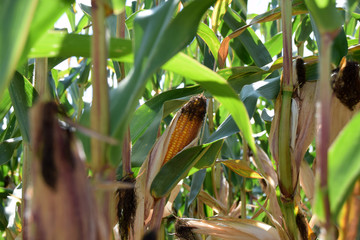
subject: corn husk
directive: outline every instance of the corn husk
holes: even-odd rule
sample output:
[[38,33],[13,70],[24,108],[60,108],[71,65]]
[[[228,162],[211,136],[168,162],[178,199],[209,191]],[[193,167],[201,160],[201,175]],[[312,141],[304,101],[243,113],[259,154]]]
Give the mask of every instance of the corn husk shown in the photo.
[[[332,74],[332,83],[333,91],[331,101],[331,121],[330,142],[333,143],[341,131],[352,118],[356,114],[360,111],[360,68],[358,63],[350,62],[343,58],[338,69]],[[359,203],[360,181],[358,178],[353,191],[344,205],[341,212],[340,218],[340,234],[339,239],[355,239],[358,232],[358,225],[360,220],[359,215]]]
[[[144,232],[144,227],[150,222],[152,215],[152,210],[154,206],[154,199],[150,192],[151,185],[155,177],[164,163],[164,160],[167,153],[172,135],[174,132],[178,121],[182,112],[180,109],[176,114],[170,124],[154,145],[146,159],[141,167],[139,174],[136,181],[135,188],[136,193],[138,197],[134,230],[134,239],[141,239]],[[200,127],[195,137],[183,150],[196,145],[198,141],[200,132]],[[204,102],[205,101],[204,97],[200,96]]]
[[295,147],[293,151],[294,156],[297,167],[299,170],[302,161],[307,150],[309,146],[312,142],[315,136],[316,131],[315,120],[316,91],[317,86],[317,82],[306,82],[300,90],[300,95],[293,101],[297,101],[299,110],[298,117],[295,140]]
[[312,201],[314,196],[314,190],[315,186],[314,185],[315,181],[315,177],[313,171],[310,167],[308,163],[304,160],[302,161],[301,162],[299,179],[300,181],[300,186],[301,186],[305,194],[309,200],[310,201]]
[[26,209],[26,215],[28,219],[28,229],[25,230],[28,239],[47,239],[51,240],[62,239],[100,239],[102,235],[99,230],[99,221],[92,189],[89,183],[83,162],[78,155],[79,150],[79,146],[75,144],[70,132],[60,127],[58,120],[56,119],[57,107],[55,103],[51,102],[45,103],[39,102],[31,110],[31,122],[32,130],[31,137],[33,154],[32,161],[32,184],[28,189],[26,196],[28,198],[30,209]]
[[[231,239],[236,240],[240,239],[257,240],[264,240],[269,239],[275,240],[281,238],[275,228],[262,222],[257,221],[248,219],[236,219],[228,217],[215,217],[208,220],[203,220],[186,218],[182,218],[180,222],[178,220],[177,224],[181,224],[183,232],[186,228],[195,234],[203,234],[222,239]],[[181,233],[177,232],[177,236],[181,239],[186,239],[181,237]],[[188,236],[190,234],[187,232]]]

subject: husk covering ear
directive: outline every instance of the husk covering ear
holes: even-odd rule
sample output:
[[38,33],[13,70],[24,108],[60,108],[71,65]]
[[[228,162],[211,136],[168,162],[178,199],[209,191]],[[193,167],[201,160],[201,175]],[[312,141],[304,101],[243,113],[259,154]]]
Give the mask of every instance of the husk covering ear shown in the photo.
[[31,109],[32,149],[33,153],[32,160],[32,184],[28,189],[26,197],[29,198],[29,202],[30,209],[26,209],[26,216],[28,216],[28,228],[26,232],[28,239],[47,239],[51,240],[62,239],[100,239],[101,235],[98,226],[98,221],[97,212],[93,195],[93,191],[89,184],[84,165],[78,154],[78,147],[75,143],[70,132],[60,127],[59,123],[56,117],[57,113],[57,107],[55,103],[51,102],[39,102]]
[[[139,196],[137,200],[138,201],[135,220],[134,233],[135,239],[140,239],[139,236],[141,236],[144,231],[144,225],[148,224],[151,218],[151,212],[154,205],[154,199],[150,192],[151,185],[155,177],[164,163],[166,155],[169,149],[169,145],[171,142],[173,134],[176,130],[177,124],[179,120],[182,121],[181,116],[184,112],[193,116],[202,115],[201,123],[206,111],[206,99],[201,95],[192,98],[181,110],[177,112],[170,124],[154,145],[146,159],[141,167],[139,174],[137,178],[135,188],[137,196]],[[198,141],[201,127],[201,124],[200,124],[195,134],[193,132],[194,139],[191,140],[182,150],[196,145]],[[198,105],[200,100],[201,110],[200,108],[201,114],[198,112],[199,110],[189,108],[189,106]]]

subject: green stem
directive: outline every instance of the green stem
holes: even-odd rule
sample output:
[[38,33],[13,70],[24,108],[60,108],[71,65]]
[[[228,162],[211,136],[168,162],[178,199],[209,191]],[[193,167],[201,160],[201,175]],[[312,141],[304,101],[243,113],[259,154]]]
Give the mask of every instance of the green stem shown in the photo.
[[[242,219],[246,219],[246,178],[244,177],[242,178],[241,195],[241,217]],[[241,137],[243,142],[243,160],[247,162],[248,163],[250,163],[249,158],[249,152],[248,154],[249,149],[248,145],[245,139],[241,133]],[[260,172],[262,172],[261,170]]]
[[298,56],[303,57],[304,53],[304,43],[302,42],[298,47],[297,53],[298,51]]
[[49,100],[50,100],[51,96],[50,97],[49,85],[47,77],[48,75],[48,59],[46,58],[37,58],[35,61],[35,82],[34,86],[37,91],[44,101]]
[[325,226],[327,232],[331,232],[331,221],[330,208],[327,184],[328,172],[328,161],[327,163],[328,155],[328,150],[330,143],[330,108],[331,96],[330,81],[329,83],[331,68],[330,70],[331,54],[331,49],[333,37],[329,34],[321,34],[320,57],[320,77],[319,96],[317,112],[319,117],[318,118],[318,125],[322,127],[319,128],[317,142],[317,151],[318,171],[320,179],[320,190],[322,193],[324,201],[323,205],[326,219]]
[[[105,7],[103,1],[92,0],[93,35],[91,48],[93,65],[92,74],[92,78],[93,96],[91,112],[91,129],[105,136],[109,135],[109,99],[108,92],[107,73],[106,69],[107,65],[107,51],[105,37]],[[91,140],[91,166],[94,173],[94,178],[95,182],[101,182],[115,179],[115,174],[113,169],[109,169],[106,153],[106,143],[93,137]],[[98,211],[101,215],[100,217],[103,221],[103,234],[102,239],[110,239],[112,235],[112,225],[115,221],[115,204],[113,194],[113,192],[97,190],[95,194]]]
[[286,227],[291,239],[298,239],[298,232],[295,218],[294,209],[294,197],[293,172],[292,166],[296,166],[294,165],[290,150],[290,118],[291,100],[292,92],[287,91],[283,91],[282,100],[280,121],[279,144],[279,167],[278,171],[279,177],[279,183],[281,194],[282,210],[284,217]]
[[282,199],[282,205],[281,209],[285,220],[286,227],[291,239],[298,239],[298,233],[295,215],[294,211],[295,207],[295,205],[293,199],[287,201],[284,199]]
[[[104,4],[100,1],[92,0],[93,31],[92,48],[92,57],[93,65],[92,76],[93,97],[91,113],[91,125],[92,129],[104,135],[108,135],[109,129],[109,103],[106,64],[106,55],[105,28],[105,13]],[[91,163],[95,173],[101,172],[106,164],[106,160],[105,143],[97,139],[93,138],[91,142],[91,156],[92,158]]]
[[291,100],[293,92],[292,71],[292,9],[291,0],[281,0],[281,9],[283,33],[283,70],[281,91],[282,95],[282,100],[280,114],[278,148],[279,153],[278,166],[278,175],[281,194],[282,209],[287,231],[291,239],[298,239],[298,233],[294,211],[294,197],[293,170],[292,166],[296,166],[290,150],[291,128]]
[[279,175],[279,183],[282,195],[286,197],[291,197],[294,191],[293,189],[292,176],[292,167],[290,147],[290,141],[291,135],[290,125],[291,103],[292,91],[282,91],[282,100],[280,116],[279,139],[279,143],[278,141],[279,147],[279,167],[278,171]]
[[[25,240],[29,233],[27,233],[28,229],[28,222],[25,216],[27,209],[30,208],[28,200],[26,197],[28,189],[32,184],[31,157],[31,147],[29,142],[25,141],[23,143],[23,156],[22,179],[22,204],[21,208],[22,214],[22,220],[23,236]],[[49,89],[49,85],[47,76],[48,72],[48,58],[37,58],[35,61],[35,76],[34,87],[39,94],[41,100],[46,101],[51,99],[51,97]],[[25,68],[27,69],[27,65]]]

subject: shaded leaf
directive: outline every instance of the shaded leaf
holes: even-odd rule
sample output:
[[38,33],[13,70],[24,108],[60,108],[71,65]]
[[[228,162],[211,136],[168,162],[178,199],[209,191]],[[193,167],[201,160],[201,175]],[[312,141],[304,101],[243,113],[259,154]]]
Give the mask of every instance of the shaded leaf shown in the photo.
[[11,106],[11,101],[8,90],[6,89],[3,94],[0,101],[0,119],[1,121],[9,110]]
[[9,88],[9,92],[12,102],[17,120],[19,123],[19,127],[24,141],[29,143],[30,139],[30,128],[29,124],[28,111],[35,101],[38,95],[36,91],[30,82],[23,76],[20,73],[16,72],[10,84]]
[[197,146],[190,148],[186,149],[181,152],[174,157],[161,167],[160,171],[158,172],[151,185],[151,193],[154,198],[160,198],[166,196],[177,184],[180,180],[187,176],[187,175],[190,170],[203,155],[208,151],[212,144],[208,144],[206,145]]
[[0,142],[0,165],[7,163],[12,157],[15,150],[16,149],[17,149],[21,142],[21,138],[16,138],[18,139],[8,139],[2,142]]
[[187,202],[187,207],[189,207],[196,198],[202,188],[203,183],[205,179],[206,173],[206,169],[203,169],[199,171],[195,173],[194,173],[191,184],[191,188],[188,201]]

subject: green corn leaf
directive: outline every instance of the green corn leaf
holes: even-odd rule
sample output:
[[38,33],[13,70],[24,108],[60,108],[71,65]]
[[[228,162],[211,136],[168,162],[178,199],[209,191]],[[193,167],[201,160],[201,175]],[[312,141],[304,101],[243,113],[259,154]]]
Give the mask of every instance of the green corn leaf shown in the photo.
[[28,111],[35,101],[38,95],[36,91],[33,87],[31,83],[23,76],[20,73],[16,72],[10,84],[9,89],[9,93],[11,98],[15,113],[23,139],[26,142],[30,142],[30,129],[29,122]]
[[204,23],[200,23],[197,33],[205,42],[207,44],[215,59],[217,62],[218,56],[218,51],[220,47],[220,43],[214,32],[205,24]]
[[25,46],[30,27],[30,24],[34,14],[37,4],[37,0],[2,0],[0,3],[0,32],[1,36],[0,47],[1,56],[7,56],[0,59],[0,99],[7,87],[10,81],[20,59]]
[[156,198],[160,198],[166,196],[177,184],[180,180],[187,176],[191,168],[195,166],[203,157],[211,157],[214,161],[222,145],[223,141],[218,141],[213,143],[194,147],[183,150],[165,164],[160,170],[154,179],[151,186],[151,194]]
[[[330,205],[330,211],[335,222],[341,210],[341,209],[347,198],[352,191],[354,184],[360,177],[360,151],[359,147],[360,137],[360,132],[358,131],[360,122],[360,114],[357,114],[347,125],[342,131],[331,146],[328,153],[328,189]],[[323,210],[323,200],[321,190],[317,189],[314,206],[315,212],[324,221],[325,217]]]
[[[129,122],[131,114],[134,110],[138,100],[141,96],[145,86],[146,81],[151,74],[159,68],[184,47],[193,39],[197,31],[198,24],[203,14],[214,2],[213,0],[207,1],[196,0],[188,4],[173,18],[173,14],[178,5],[178,1],[169,1],[164,3],[160,6],[151,10],[140,12],[136,17],[134,23],[135,42],[134,45],[134,67],[127,77],[120,83],[119,87],[115,90],[112,101],[114,103],[110,108],[111,122],[110,126],[111,135],[121,141],[125,130]],[[110,161],[116,165],[119,161],[120,150],[117,145],[116,147],[110,147],[109,155]]]
[[320,34],[327,32],[331,33],[336,31],[340,28],[343,23],[343,19],[338,10],[336,9],[335,4],[335,0],[305,0],[306,5],[315,21],[318,27]]

